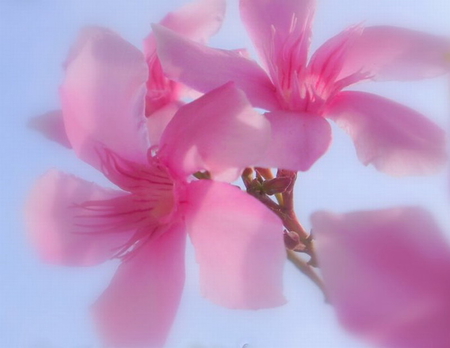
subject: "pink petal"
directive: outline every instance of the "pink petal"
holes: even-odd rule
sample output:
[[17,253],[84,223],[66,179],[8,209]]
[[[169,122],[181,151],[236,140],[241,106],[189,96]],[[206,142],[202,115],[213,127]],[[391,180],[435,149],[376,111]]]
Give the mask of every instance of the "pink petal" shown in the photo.
[[147,67],[142,53],[114,33],[102,28],[87,28],[81,34],[71,53],[67,62],[66,78],[61,88],[62,107],[67,134],[74,149],[81,158],[89,163],[99,167],[96,149],[106,147],[127,159],[142,163],[147,161],[146,152],[148,145],[144,114],[145,83],[147,79]]
[[320,92],[320,96],[325,100],[341,90],[345,87],[371,77],[370,73],[364,70],[346,71],[348,63],[348,57],[351,53],[355,45],[359,41],[364,29],[360,24],[349,28],[336,35],[323,44],[312,56],[308,66],[308,73],[311,77],[316,78],[315,85],[320,87],[316,89]]
[[242,20],[246,27],[251,37],[260,56],[269,70],[273,79],[280,75],[288,75],[292,74],[294,70],[300,71],[306,66],[308,51],[310,45],[312,21],[314,15],[316,4],[316,0],[279,0],[275,1],[261,0],[240,0],[240,11]]
[[194,182],[189,185],[186,215],[186,223],[191,239],[196,251],[196,258],[200,266],[201,287],[204,296],[220,305],[231,308],[256,309],[278,306],[284,304],[285,300],[282,294],[282,277],[286,254],[283,239],[282,224],[279,218],[261,203],[238,188],[228,184],[205,180]]
[[[191,40],[204,44],[206,44],[210,37],[214,35],[220,28],[223,22],[225,16],[226,4],[225,0],[198,0],[189,3],[183,6],[176,11],[170,12],[161,20],[159,24]],[[154,35],[151,33],[144,41],[144,53],[147,58],[156,52],[156,43]]]
[[316,246],[320,265],[330,300],[337,312],[338,318],[346,329],[384,347],[406,347],[410,348],[447,347],[450,340],[450,332],[448,328],[450,321],[450,247],[430,214],[420,208],[411,207],[365,212],[356,212],[342,215],[320,212],[312,215],[313,229],[317,242]]
[[39,179],[31,193],[26,206],[26,216],[30,239],[37,249],[41,257],[46,261],[51,263],[78,266],[85,266],[97,264],[114,256],[119,250],[131,238],[131,231],[125,229],[119,230],[114,233],[101,233],[104,226],[109,226],[118,222],[115,218],[109,215],[101,215],[101,211],[87,208],[83,205],[89,201],[106,201],[113,202],[126,196],[124,192],[103,188],[91,183],[67,174],[52,170]]
[[372,164],[379,170],[394,176],[430,174],[435,172],[443,166],[447,160],[445,132],[418,112],[384,98],[368,93],[348,91],[338,94],[331,102],[325,113],[351,136],[354,142],[358,157],[365,165]]
[[450,63],[448,56],[450,52],[450,40],[445,38],[407,29],[388,26],[376,26],[365,28],[359,39],[354,44],[347,54],[341,75],[343,77],[359,72],[369,74],[374,80],[407,80],[434,77],[449,71]]
[[226,0],[197,0],[185,5],[176,11],[169,13],[160,23],[161,25],[170,29],[178,33],[191,40],[205,44],[211,36],[217,32],[221,26],[225,16],[226,4]]
[[185,237],[183,224],[177,223],[170,228],[158,238],[145,244],[121,264],[111,283],[93,307],[93,311],[97,325],[103,337],[104,343],[109,347],[163,347],[169,333],[178,308],[184,283],[184,259]]
[[230,81],[234,81],[238,87],[246,92],[247,96],[253,105],[267,109],[273,109],[278,107],[274,86],[264,71],[255,62],[244,57],[237,51],[229,51],[210,48],[198,43],[188,40],[164,27],[153,25],[153,30],[158,43],[158,54],[161,60],[164,71],[169,78],[179,81],[197,90],[205,93]]
[[183,103],[180,102],[172,102],[167,104],[163,107],[153,112],[146,120],[147,128],[149,135],[149,140],[151,145],[158,145],[162,134],[168,124],[179,109]]
[[323,117],[313,114],[282,111],[274,111],[265,114],[271,125],[271,136],[268,151],[257,165],[261,167],[273,167],[287,169],[297,171],[306,171],[326,152],[331,142],[331,129],[329,124]]
[[54,141],[67,148],[72,148],[67,136],[65,129],[61,110],[54,110],[33,118],[29,121],[28,125],[36,130],[40,132],[49,139]]
[[[170,29],[192,40],[205,44],[209,37],[216,33],[222,24],[224,17],[226,4],[224,0],[199,0],[194,2],[189,3],[178,10],[170,13],[160,22],[161,25]],[[181,85],[168,79],[163,72],[160,61],[156,54],[156,40],[152,32],[144,41],[144,51],[149,67],[150,74],[147,83],[146,110],[147,117],[170,103],[179,100],[183,89]]]
[[178,176],[183,177],[201,170],[209,170],[213,177],[220,180],[231,181],[237,179],[244,168],[253,165],[264,155],[270,135],[270,126],[265,117],[254,110],[246,98],[243,92],[237,89],[233,83],[229,83],[182,107],[168,125],[161,139],[160,145],[161,149],[160,157]]

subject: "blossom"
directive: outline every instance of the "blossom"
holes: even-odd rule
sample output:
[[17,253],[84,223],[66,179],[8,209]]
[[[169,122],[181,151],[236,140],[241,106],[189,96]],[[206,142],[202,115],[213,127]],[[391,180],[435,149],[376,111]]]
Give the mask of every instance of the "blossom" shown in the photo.
[[[432,173],[441,168],[446,159],[444,131],[419,113],[405,106],[373,94],[355,91],[341,91],[355,83],[368,80],[408,80],[435,77],[448,71],[450,65],[447,57],[450,50],[450,43],[446,39],[416,31],[390,26],[374,26],[365,28],[361,25],[352,26],[327,41],[308,59],[313,17],[316,5],[314,0],[240,0],[240,14],[263,63],[263,69],[255,62],[236,52],[204,47],[155,24],[154,31],[158,41],[158,51],[165,73],[170,77],[204,92],[231,80],[244,90],[254,106],[269,110],[267,114],[274,128],[280,129],[280,139],[274,138],[279,158],[276,167],[293,170],[307,170],[312,163],[305,163],[298,159],[299,153],[310,153],[314,163],[325,151],[331,141],[329,125],[323,117],[331,119],[351,136],[359,159],[364,165],[372,164],[379,170],[395,176]],[[314,128],[310,136],[314,141],[305,142],[303,136],[305,127],[309,127],[313,122]]]
[[[146,109],[147,122],[150,139],[155,144],[165,126],[183,103],[182,99],[189,91],[187,88],[178,82],[171,80],[165,76],[156,49],[156,41],[153,33],[150,33],[144,41],[144,52],[149,68],[149,78],[147,82]],[[225,0],[197,0],[182,7],[178,10],[170,13],[164,17],[159,24],[174,31],[185,37],[201,44],[206,44],[209,38],[217,32],[220,28],[224,18],[226,5]]]
[[[145,114],[150,140],[156,145],[164,128],[183,103],[182,98],[189,94],[189,89],[178,82],[168,79],[163,73],[159,58],[156,53],[156,44],[154,36],[151,32],[144,40],[143,50],[150,74],[146,83],[147,89],[145,101]],[[219,30],[224,18],[226,5],[225,0],[197,0],[183,6],[179,9],[169,13],[160,21],[160,25],[167,27],[185,37],[205,45],[207,40]],[[30,126],[41,132],[48,138],[57,142],[66,147],[70,147],[65,131],[61,110],[56,110],[44,114],[35,118],[30,121]]]
[[447,347],[450,340],[448,326],[450,320],[450,250],[448,242],[430,214],[420,207],[403,207],[374,211],[354,212],[340,215],[327,212],[318,212],[312,215],[313,230],[316,240],[317,255],[330,301],[336,310],[338,318],[346,329],[380,346],[391,347],[425,348],[430,347],[442,348]]
[[[67,137],[77,156],[102,172],[117,188],[105,188],[54,169],[41,177],[32,191],[27,206],[27,219],[30,237],[43,259],[51,263],[74,266],[90,266],[114,258],[121,258],[122,262],[109,286],[93,306],[93,314],[106,345],[123,347],[162,346],[166,339],[180,300],[184,282],[184,250],[186,234],[190,236],[200,268],[200,278],[203,295],[216,303],[231,308],[263,308],[281,305],[285,302],[282,292],[282,270],[286,256],[280,219],[260,202],[223,180],[233,181],[245,167],[258,159],[270,129],[269,122],[252,108],[244,94],[231,83],[221,87],[180,108],[164,130],[157,145],[149,148],[144,109],[147,94],[148,68],[145,58],[139,50],[110,31],[102,28],[86,28],[76,43],[67,62],[66,76],[61,88],[62,109]],[[195,180],[192,174],[207,171],[214,180]]]

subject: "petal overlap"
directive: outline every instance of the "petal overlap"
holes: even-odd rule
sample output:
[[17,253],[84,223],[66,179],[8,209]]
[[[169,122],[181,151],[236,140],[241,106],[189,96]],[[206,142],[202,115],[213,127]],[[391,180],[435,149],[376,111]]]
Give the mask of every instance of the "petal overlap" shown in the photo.
[[158,42],[158,52],[165,72],[169,78],[179,81],[201,92],[207,92],[231,81],[235,82],[238,87],[244,91],[253,105],[269,110],[278,107],[279,102],[276,97],[275,88],[265,72],[256,62],[245,57],[238,51],[230,51],[211,48],[189,40],[161,26],[154,25],[153,30]]
[[[193,2],[189,3],[175,11],[169,13],[160,21],[160,25],[170,29],[191,40],[198,42],[202,44],[206,44],[207,40],[218,31],[221,26],[225,16],[226,4],[225,0],[198,0]],[[187,87],[175,81],[169,79],[163,72],[160,60],[157,54],[155,34],[150,33],[144,41],[144,53],[149,69],[149,77],[147,81],[146,108],[146,115],[150,120],[160,109],[164,109],[164,113],[169,116],[168,112],[173,109],[165,107],[178,103],[190,91]],[[158,142],[152,141],[153,146]]]
[[175,170],[181,177],[192,174],[200,170],[208,170],[215,179],[227,181],[233,181],[237,179],[244,168],[257,163],[264,154],[270,137],[270,125],[266,118],[254,110],[246,98],[245,94],[236,88],[232,82],[217,89],[182,107],[168,125],[160,141],[161,150],[160,157],[164,159],[165,163]]

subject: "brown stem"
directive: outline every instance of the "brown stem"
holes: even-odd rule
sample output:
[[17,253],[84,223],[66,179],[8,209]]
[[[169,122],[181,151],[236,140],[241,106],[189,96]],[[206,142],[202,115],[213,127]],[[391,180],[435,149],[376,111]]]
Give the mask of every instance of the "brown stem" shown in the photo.
[[269,180],[274,178],[272,171],[270,169],[266,168],[254,167],[255,171],[263,178],[266,180]]
[[291,179],[291,180],[290,184],[282,194],[283,200],[283,208],[287,211],[293,211],[294,209],[294,187],[297,177],[297,176],[296,172],[294,172],[286,170],[278,170],[277,175],[277,177],[287,177]]
[[[248,193],[255,197],[280,217],[284,226],[289,232],[293,232],[297,234],[301,244],[298,249],[291,250],[287,249],[288,258],[301,272],[307,276],[325,293],[322,281],[320,277],[312,267],[317,267],[314,244],[311,236],[299,222],[294,210],[294,187],[297,176],[295,172],[284,170],[278,170],[277,177],[287,177],[291,179],[290,184],[277,200],[278,204],[274,201],[261,189],[262,185],[260,180],[269,180],[273,178],[269,169],[254,168],[257,173],[257,178],[253,179],[253,173],[247,170],[242,177]],[[294,250],[304,252],[310,256],[310,260],[307,262],[301,259]]]

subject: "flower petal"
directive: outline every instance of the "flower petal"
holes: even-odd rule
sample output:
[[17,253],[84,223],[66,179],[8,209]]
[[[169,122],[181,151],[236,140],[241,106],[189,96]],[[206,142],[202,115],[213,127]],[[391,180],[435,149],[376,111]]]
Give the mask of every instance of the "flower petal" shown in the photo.
[[325,100],[331,97],[342,89],[347,86],[372,77],[369,72],[364,70],[346,71],[348,61],[348,57],[355,44],[359,40],[364,29],[361,25],[357,25],[348,28],[330,39],[317,49],[311,58],[308,67],[308,74],[316,79],[315,85],[322,87],[317,89],[320,91],[320,96]]
[[326,112],[327,116],[333,120],[351,136],[354,142],[358,157],[365,165],[372,164],[379,170],[394,176],[431,174],[440,169],[445,163],[447,158],[445,132],[418,112],[384,98],[368,93],[347,91],[338,94],[331,102]]
[[270,126],[265,117],[254,110],[246,98],[243,92],[237,89],[233,83],[229,83],[182,107],[168,125],[162,136],[160,144],[161,149],[159,157],[174,171],[182,178],[201,170],[208,170],[215,179],[230,181],[236,180],[244,168],[255,164],[264,155],[270,135]]
[[67,148],[71,148],[71,145],[67,136],[65,129],[61,110],[54,110],[38,116],[31,119],[28,124],[30,127],[40,132],[49,139],[54,141]]
[[147,79],[147,67],[142,53],[133,46],[115,34],[105,29],[99,28],[87,28],[81,34],[71,53],[67,62],[66,78],[61,88],[62,107],[66,131],[72,145],[76,152],[82,159],[98,168],[100,167],[96,151],[97,147],[106,147],[127,159],[146,164],[147,159],[146,154],[148,144],[144,113],[145,83]]
[[450,51],[450,40],[441,37],[403,28],[387,26],[366,27],[359,38],[348,51],[341,73],[341,78],[360,72],[367,74],[376,80],[408,80],[434,77],[450,71],[450,62],[448,58]]
[[225,16],[226,4],[226,0],[197,0],[185,5],[176,11],[169,13],[160,23],[161,25],[170,29],[194,41],[206,44],[209,38],[217,32],[221,26]]
[[[177,10],[169,13],[159,22],[159,24],[191,40],[204,44],[206,44],[210,37],[214,35],[220,28],[223,22],[225,16],[226,6],[225,0],[199,0],[188,3]],[[144,52],[146,57],[153,55],[156,51],[156,42],[153,33],[150,33],[144,41]]]
[[125,229],[114,231],[117,233],[101,233],[103,226],[109,226],[117,222],[112,216],[105,215],[101,216],[101,211],[82,207],[86,202],[101,201],[113,202],[126,196],[125,192],[103,188],[94,184],[64,173],[52,170],[39,179],[32,191],[26,206],[26,216],[30,239],[37,249],[41,257],[47,262],[75,266],[84,266],[97,264],[113,257],[132,235],[130,230]]
[[450,248],[438,227],[429,214],[421,208],[407,207],[366,212],[357,212],[341,215],[324,212],[315,213],[312,217],[313,229],[315,235],[318,258],[330,300],[336,309],[339,320],[348,330],[384,347],[409,347],[413,348],[446,347],[450,341],[450,333],[448,329],[450,316]]
[[210,48],[198,43],[189,40],[161,26],[153,25],[153,30],[158,43],[158,52],[164,71],[169,78],[179,81],[197,90],[205,93],[230,81],[234,81],[238,87],[246,92],[247,96],[253,105],[267,109],[273,109],[279,106],[275,93],[275,88],[265,72],[259,67],[257,63],[244,57],[237,51],[229,51]]
[[305,113],[281,111],[274,111],[265,114],[271,125],[271,137],[267,152],[257,166],[264,167],[272,167],[292,170],[295,171],[306,171],[326,152],[331,142],[331,129],[329,123],[321,116]]
[[93,313],[105,343],[109,347],[162,347],[166,340],[179,305],[184,283],[184,259],[185,239],[184,225],[177,222],[159,237],[145,244],[121,264],[111,283],[93,307]]
[[278,75],[291,75],[293,68],[300,72],[306,65],[311,36],[312,22],[316,5],[316,0],[279,0],[275,1],[265,0],[240,0],[240,12],[242,20],[245,25],[250,35],[261,58],[271,73],[272,79],[276,79]]
[[146,120],[147,128],[149,135],[149,140],[151,145],[158,145],[162,134],[164,131],[167,125],[183,104],[180,102],[171,102],[153,112]]
[[186,225],[191,239],[196,251],[196,258],[200,266],[201,287],[204,296],[220,305],[231,308],[257,309],[278,306],[284,304],[285,300],[282,294],[282,280],[283,268],[286,258],[286,253],[283,240],[282,224],[279,218],[261,203],[238,188],[228,184],[205,180],[190,183],[188,190],[188,198],[186,214]]

